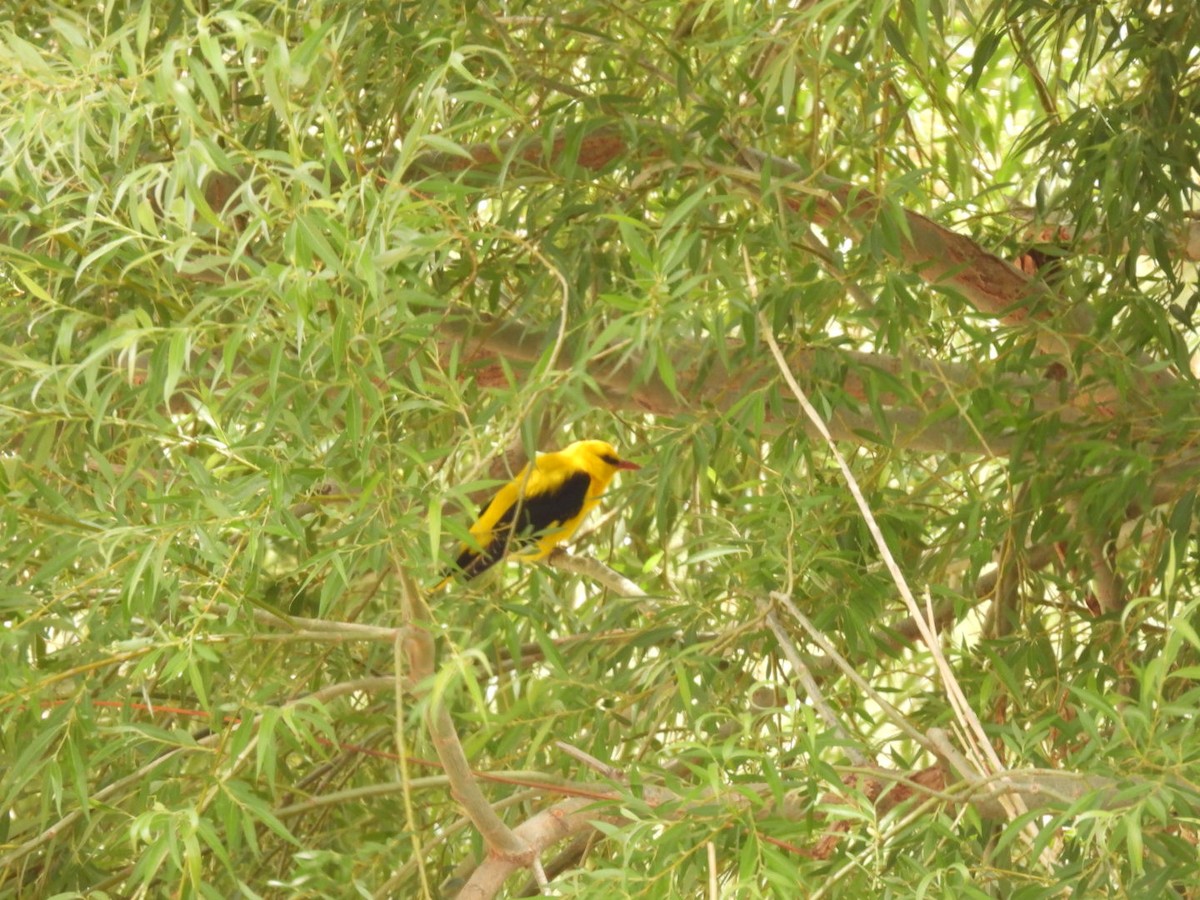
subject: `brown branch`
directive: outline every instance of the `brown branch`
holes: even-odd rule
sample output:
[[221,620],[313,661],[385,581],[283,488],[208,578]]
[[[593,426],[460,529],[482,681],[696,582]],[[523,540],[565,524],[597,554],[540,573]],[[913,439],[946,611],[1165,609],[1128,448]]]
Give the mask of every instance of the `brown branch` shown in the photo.
[[[1064,319],[1059,325],[1033,328],[1030,333],[1042,354],[1069,358],[1078,336],[1091,330],[1085,308],[1058,303],[1042,279],[1034,278],[960,234],[908,209],[897,209],[903,220],[900,249],[894,256],[896,262],[911,269],[929,284],[954,290],[977,310],[1010,325],[1044,319],[1052,312]],[[744,190],[761,195],[763,167],[780,177],[781,199],[788,210],[807,213],[820,225],[848,224],[861,235],[870,231],[886,209],[884,201],[868,190],[821,173],[811,174],[795,163],[746,147],[736,152],[746,169],[740,171],[716,162],[700,164],[712,174],[728,176]],[[491,167],[502,162],[509,171],[516,161],[539,168],[560,163],[571,142],[561,133],[551,142],[548,154],[541,136],[531,135],[496,144],[477,145],[464,151],[466,156],[432,154],[417,158],[413,166],[426,171],[450,172]],[[631,150],[630,143],[620,129],[606,124],[582,136],[576,145],[574,164],[586,170],[600,169]],[[648,122],[638,134],[638,164],[642,168],[665,153],[655,134],[666,129],[660,123]],[[1116,387],[1101,383],[1080,394],[1083,407],[1104,409],[1120,397]],[[1174,379],[1167,371],[1147,375],[1135,370],[1130,376],[1148,388],[1167,385]]]
[[1119,612],[1124,608],[1127,601],[1126,591],[1121,579],[1114,569],[1105,548],[1105,543],[1097,532],[1097,525],[1088,521],[1081,515],[1078,502],[1074,497],[1067,501],[1066,506],[1071,516],[1072,529],[1077,533],[1091,569],[1091,583],[1095,592],[1094,605],[1098,605],[1096,612],[1105,614]]
[[[955,288],[980,311],[1015,324],[1032,316],[1035,302],[1042,299],[1043,289],[1012,265],[984,250],[968,238],[943,227],[915,212],[904,211],[908,229],[902,262],[913,267],[928,282]],[[547,155],[541,136],[530,136],[464,149],[468,157],[431,153],[414,160],[414,167],[429,172],[456,172],[518,161],[541,167],[559,164],[568,145],[566,135],[556,136]],[[816,191],[806,194],[812,199],[816,221],[825,226],[844,219],[860,227],[871,226],[883,207],[879,199],[868,191],[823,174],[812,178]],[[625,135],[614,126],[601,126],[580,139],[574,163],[583,169],[598,170],[631,150]],[[791,179],[809,177],[797,164],[748,148],[737,151],[748,170],[745,182],[757,189],[757,174],[768,164],[775,175]],[[639,135],[639,149],[652,148],[638,155],[640,167],[663,154],[654,137],[655,123],[649,123]],[[1056,354],[1063,350],[1062,342],[1054,341],[1049,349]]]
[[416,695],[427,694],[426,725],[436,752],[451,786],[451,793],[460,804],[480,833],[490,854],[523,866],[531,864],[536,856],[531,846],[505,824],[487,800],[472,772],[449,712],[445,705],[443,690],[429,690],[428,683],[434,676],[435,652],[433,638],[423,623],[433,621],[419,588],[408,573],[400,570],[406,613],[409,619],[408,632],[401,640],[409,665],[409,680]]
[[[1093,232],[1077,233],[1069,223],[1055,221],[1041,222],[1035,210],[1029,207],[1014,206],[1008,210],[1009,215],[1031,224],[1021,236],[1022,242],[1035,244],[1070,245],[1075,253],[1095,253],[1101,250],[1099,236]],[[1178,227],[1169,246],[1169,252],[1173,257],[1191,262],[1200,261],[1200,220],[1193,214],[1188,214],[1185,222]],[[1127,242],[1116,245],[1126,254],[1130,247]],[[1143,254],[1148,254],[1149,249],[1145,244],[1139,248]]]
[[[548,154],[543,136],[536,134],[464,147],[465,156],[452,153],[427,153],[412,159],[411,168],[420,174],[445,174],[485,168],[503,163],[507,167],[518,166],[522,163],[539,171],[563,163],[564,152],[570,144],[568,135],[560,133],[552,140]],[[577,150],[570,162],[580,168],[591,171],[602,169],[627,152],[628,146],[625,136],[618,127],[603,125],[592,130],[578,141]],[[394,157],[385,156],[376,170],[388,174],[394,167]]]
[[[911,267],[925,282],[954,289],[978,310],[1010,324],[1016,324],[1034,317],[1036,304],[1045,298],[1044,289],[1014,266],[985,250],[969,238],[936,223],[921,214],[901,208],[908,234],[902,237],[902,254],[896,261]],[[811,176],[795,163],[748,148],[741,148],[740,155],[758,183],[764,166],[769,166],[773,175],[791,180],[812,181],[813,189],[800,189],[800,195],[810,200],[814,220],[823,227],[845,222],[862,231],[870,229],[884,210],[883,202],[869,191],[825,175]],[[1042,350],[1058,355],[1064,348],[1061,341],[1056,341]],[[793,198],[788,198],[789,206],[797,210],[802,205]]]
[[[560,802],[538,813],[515,829],[514,835],[536,854],[573,835],[594,830],[593,821],[602,817],[593,810],[594,801],[578,798],[572,798]],[[514,859],[491,857],[477,867],[458,896],[461,900],[487,900],[497,895],[510,875],[523,866]]]
[[[829,427],[836,439],[862,443],[864,435],[877,435],[879,440],[922,452],[961,452],[1006,456],[1016,445],[1013,436],[998,428],[986,434],[982,445],[977,431],[958,419],[945,419],[930,426],[929,412],[951,402],[950,391],[964,391],[987,382],[988,376],[969,366],[934,363],[885,355],[823,348],[804,348],[787,354],[793,370],[801,374],[841,372],[841,381],[831,387],[847,396],[864,401],[874,395],[882,413],[863,413],[843,404],[832,413]],[[667,414],[703,406],[729,411],[748,394],[773,384],[775,368],[748,353],[742,344],[731,341],[728,353],[719,354],[688,347],[674,348],[675,359],[703,360],[703,364],[678,367],[678,393],[672,391],[657,374],[641,375],[641,357],[633,354],[620,363],[592,359],[587,372],[600,389],[588,391],[589,400],[603,407]],[[544,352],[546,335],[524,322],[495,320],[466,309],[455,309],[438,328],[443,341],[465,342],[476,357],[497,356],[512,362],[534,364]],[[1081,414],[1059,401],[1056,387],[1028,377],[1010,376],[1001,382],[1012,390],[1011,405],[1020,406],[1028,402],[1043,415],[1058,415],[1068,421],[1081,421]],[[925,375],[920,397],[902,398],[886,393],[873,395],[865,370],[870,368],[897,379]],[[804,419],[788,419],[787,426],[801,425],[814,436],[817,432]],[[908,401],[910,409],[888,405]]]
[[[428,153],[413,159],[412,169],[425,174],[443,174],[518,162],[540,171],[562,162],[568,143],[565,135],[556,136],[547,155],[542,135],[532,134],[516,138],[472,145],[464,148],[467,158],[456,154]],[[653,135],[664,126],[649,121],[637,134],[636,148],[619,126],[601,123],[579,139],[577,152],[572,162],[584,170],[597,171],[640,148],[651,147],[636,158],[639,169],[664,155]],[[1000,276],[997,292],[988,288],[988,278],[977,282],[984,294],[973,299],[972,279],[965,279],[965,297],[980,301],[979,310],[993,309],[998,314],[1005,314],[1004,295],[1019,299],[1028,289],[1028,281],[1016,278],[1020,271],[988,253],[991,259],[984,264],[987,270]],[[934,255],[943,238],[951,236],[950,246],[966,253],[956,253],[959,262],[977,258],[977,253],[987,253],[976,246],[966,247],[959,241],[971,241],[919,216],[908,223],[914,230],[914,249],[926,251],[911,261],[918,265],[935,261]],[[1188,260],[1200,260],[1200,222],[1194,221],[1179,231],[1173,253]],[[803,171],[793,163],[743,148],[740,152],[751,167],[757,170],[769,159],[776,174],[800,175]],[[823,174],[815,184],[844,207],[851,191],[862,197],[857,187]],[[233,191],[229,186],[214,190],[209,204],[218,210]],[[382,158],[376,167],[378,171],[391,172],[395,159],[390,155]],[[1032,213],[1015,207],[1014,215],[1032,218]],[[837,207],[826,206],[825,213],[834,216],[839,213]]]
[[1017,19],[1013,18],[1008,21],[1008,31],[1010,39],[1019,59],[1031,76],[1040,102],[1047,117],[1056,120],[1060,117],[1055,99],[1038,68],[1036,59],[1030,49]]
[[[1079,426],[1105,421],[1115,415],[1133,422],[1154,422],[1161,414],[1153,404],[1161,394],[1134,391],[1127,401],[1108,400],[1102,410],[1092,389],[1074,391],[1056,381],[1022,375],[997,375],[988,368],[902,356],[810,346],[786,349],[785,358],[799,379],[820,383],[827,396],[843,398],[830,415],[829,428],[835,439],[859,443],[875,440],[905,449],[931,453],[962,452],[994,457],[1009,455],[1018,445],[1009,416],[993,423],[987,416],[969,422],[961,410],[961,396],[978,386],[1005,393],[1004,409],[1028,409],[1031,416]],[[728,341],[724,353],[685,343],[672,348],[673,359],[690,361],[677,367],[677,391],[672,391],[657,374],[638,374],[652,369],[638,354],[626,354],[621,362],[593,356],[585,365],[597,388],[586,388],[589,401],[608,409],[631,409],[658,414],[690,412],[701,406],[728,412],[748,394],[771,387],[776,381],[776,368],[738,341]],[[452,307],[437,328],[441,341],[465,343],[469,355],[479,360],[498,356],[512,363],[533,364],[540,359],[551,335],[520,320],[497,320],[464,307]],[[1197,459],[1191,448],[1165,447],[1157,478],[1163,486],[1192,479]],[[1061,429],[1041,454],[1050,455],[1069,448],[1078,436],[1070,429]],[[899,383],[913,386],[908,394],[875,390],[871,371],[881,373],[880,384]],[[818,432],[803,416],[793,415],[784,421],[768,417],[775,427],[800,425],[812,436]],[[949,418],[935,415],[936,411],[954,405],[958,414]],[[1143,430],[1137,437],[1153,443],[1153,435]],[[783,397],[784,409],[796,409],[790,398]]]

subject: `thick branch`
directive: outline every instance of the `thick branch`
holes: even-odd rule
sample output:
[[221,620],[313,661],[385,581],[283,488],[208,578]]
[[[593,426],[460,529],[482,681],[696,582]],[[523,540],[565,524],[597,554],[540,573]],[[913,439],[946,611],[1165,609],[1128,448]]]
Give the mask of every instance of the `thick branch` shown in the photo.
[[[859,443],[877,441],[896,448],[931,453],[957,452],[997,458],[1011,454],[1019,445],[1011,410],[1027,410],[1030,417],[1081,425],[1104,421],[1114,414],[1138,423],[1158,421],[1153,404],[1168,401],[1162,393],[1133,392],[1128,403],[1109,402],[1103,411],[1093,408],[1094,393],[1065,391],[1059,382],[1011,374],[996,375],[982,368],[921,359],[821,347],[789,348],[784,357],[799,380],[819,383],[823,395],[841,401],[834,406],[828,425],[835,440]],[[619,362],[591,358],[586,370],[598,389],[588,391],[588,399],[600,407],[670,414],[707,408],[728,411],[752,392],[769,389],[777,378],[776,368],[744,351],[741,344],[733,341],[723,355],[689,346],[673,347],[674,359],[702,361],[677,368],[677,393],[671,391],[657,374],[638,375],[650,368],[634,353]],[[519,320],[497,320],[464,308],[453,308],[439,326],[439,335],[447,342],[462,342],[475,358],[501,357],[513,363],[531,364],[540,359],[552,335]],[[1170,501],[1180,483],[1191,483],[1200,460],[1191,448],[1174,444],[1161,450],[1151,505]],[[965,418],[964,399],[976,386],[1004,392],[1004,401],[995,404],[996,414]],[[1068,450],[1079,437],[1072,428],[1059,428],[1037,452],[1043,459]],[[895,382],[915,386],[907,396],[872,391],[868,371],[873,369]],[[813,437],[818,432],[786,395],[779,400],[785,410],[796,410],[785,425],[802,427]],[[872,398],[872,412],[860,412],[851,401]],[[1154,449],[1154,435],[1147,430],[1138,436]],[[938,414],[949,406],[956,407],[952,416]],[[785,424],[767,415],[777,428]]]
[[[881,413],[862,413],[842,402],[832,415],[829,426],[836,439],[861,443],[864,435],[878,435],[878,440],[921,452],[963,452],[1005,456],[1015,447],[1014,438],[1001,427],[988,430],[981,445],[978,432],[956,416],[930,423],[930,412],[953,402],[950,394],[985,385],[985,376],[972,367],[827,348],[807,348],[789,353],[789,364],[800,374],[841,372],[841,381],[824,389],[863,401],[873,395]],[[678,368],[678,393],[672,392],[657,374],[638,376],[645,369],[639,356],[631,355],[622,362],[591,361],[587,372],[600,389],[589,393],[589,400],[611,409],[633,408],[662,415],[705,407],[729,411],[748,394],[769,387],[776,377],[774,368],[742,351],[741,344],[733,344],[725,355],[688,347],[674,347],[674,358],[703,361]],[[483,358],[498,356],[510,362],[533,364],[542,357],[549,335],[522,321],[499,321],[462,308],[444,319],[438,330],[444,341],[465,342],[470,353]],[[1030,405],[1042,415],[1060,415],[1067,420],[1079,420],[1080,414],[1060,402],[1055,389],[1036,379],[1009,375],[1002,382],[1011,388],[1010,407]],[[865,371],[871,369],[897,380],[923,374],[920,397],[899,397],[886,393],[872,394]],[[786,424],[799,424],[815,436],[817,431],[800,416]]]
[[[505,164],[512,170],[518,163],[540,171],[562,164],[569,145],[566,134],[560,134],[550,144],[547,154],[543,135],[532,134],[516,138],[473,145],[464,149],[471,159],[449,153],[430,153],[419,156],[412,163],[413,170],[425,174],[460,172]],[[570,159],[570,164],[587,171],[600,171],[622,157],[635,156],[643,166],[663,156],[662,149],[653,143],[653,134],[662,124],[650,122],[638,134],[636,147],[619,127],[605,124],[594,128],[579,140],[577,153]],[[1179,229],[1171,252],[1181,258],[1194,261],[1200,259],[1200,222],[1191,221]],[[816,185],[844,202],[853,186],[832,177],[822,175]],[[238,184],[219,186],[213,184],[218,178],[210,178],[205,187],[214,210],[222,207],[222,199],[232,195]],[[1014,297],[1024,295],[1026,288],[1012,278],[1013,273],[989,263],[986,267],[1002,275],[1001,289],[1011,291]],[[741,154],[756,169],[770,158],[776,172],[783,175],[778,160],[758,151],[742,149]],[[915,244],[934,250],[938,241],[927,242],[923,222],[913,220]],[[985,287],[983,302],[1003,313],[1003,306],[996,306],[997,296]],[[394,159],[388,155],[379,162],[378,171],[391,172],[394,166]],[[1011,214],[1030,220],[1034,219],[1033,210],[1013,208]],[[1055,228],[1064,239],[1070,239],[1070,227],[1060,223]],[[935,232],[942,229],[934,223],[930,223]],[[1092,238],[1084,236],[1085,245]],[[795,166],[792,173],[801,172]]]
[[[904,211],[907,227],[903,261],[929,282],[954,288],[980,311],[1014,323],[1028,319],[1044,288],[1014,266],[982,249],[974,242],[914,212]],[[527,138],[491,145],[478,145],[468,150],[471,159],[434,153],[420,158],[414,164],[425,171],[456,171],[516,161],[542,167],[560,164],[568,141],[561,135],[551,143],[548,155],[541,140]],[[810,178],[817,192],[810,192],[816,221],[824,226],[846,218],[859,227],[871,226],[881,211],[881,201],[868,191],[824,174]],[[613,127],[601,127],[582,137],[573,163],[583,169],[598,170],[631,150],[625,135]],[[809,174],[798,165],[747,147],[738,152],[746,167],[754,173],[769,165],[773,174],[790,179],[809,179]],[[639,132],[639,163],[643,166],[663,152],[653,141],[653,130]],[[1038,336],[1054,354],[1061,353],[1065,345],[1048,334]]]
[[[908,233],[904,239],[903,256],[898,260],[910,266],[926,282],[954,289],[979,311],[1016,325],[1032,316],[1034,303],[1042,299],[1044,288],[1011,264],[988,252],[969,238],[952,231],[915,212],[902,210]],[[881,200],[870,192],[826,175],[811,176],[818,193],[804,193],[813,200],[814,219],[824,227],[844,220],[860,229],[871,227],[884,209]],[[805,180],[811,178],[799,165],[745,147],[741,152],[742,159],[756,173],[768,165],[774,175]],[[1041,348],[1046,352],[1057,354],[1066,349],[1059,339]],[[1040,333],[1040,342],[1048,336]]]
[[[1057,357],[1070,356],[1076,336],[1090,332],[1087,312],[1081,307],[1052,306],[1053,297],[1043,281],[1028,276],[1017,267],[991,253],[966,236],[953,231],[915,212],[901,208],[900,247],[894,259],[933,285],[953,289],[978,311],[1012,325],[1059,314],[1065,321],[1055,326],[1036,327],[1031,333],[1041,353]],[[884,200],[862,187],[825,175],[816,165],[812,174],[796,163],[749,148],[740,148],[737,154],[745,170],[732,169],[719,163],[703,164],[754,194],[762,192],[761,170],[768,167],[788,193],[781,198],[789,210],[804,210],[823,227],[844,222],[862,234],[873,228],[877,219],[886,212]],[[491,167],[502,162],[507,168],[519,162],[542,168],[559,164],[571,143],[560,133],[545,151],[545,142],[532,136],[468,149],[471,159],[433,154],[419,158],[413,165],[427,171],[460,171]],[[606,125],[580,137],[572,164],[586,170],[598,170],[632,150],[623,131]],[[650,122],[638,135],[638,162],[643,166],[664,154],[653,134],[663,126]],[[1084,394],[1086,407],[1109,403],[1118,397],[1115,387],[1100,384]],[[1148,387],[1168,385],[1173,378],[1162,371],[1148,376],[1137,369],[1130,376]]]
[[[580,798],[572,798],[560,802],[540,812],[515,829],[516,836],[537,852],[541,852],[565,838],[583,831],[592,831],[592,822],[603,817],[588,809],[594,805],[593,801]],[[492,858],[484,861],[474,872],[458,896],[462,900],[487,900],[497,895],[508,877],[522,865],[514,860],[501,858]]]

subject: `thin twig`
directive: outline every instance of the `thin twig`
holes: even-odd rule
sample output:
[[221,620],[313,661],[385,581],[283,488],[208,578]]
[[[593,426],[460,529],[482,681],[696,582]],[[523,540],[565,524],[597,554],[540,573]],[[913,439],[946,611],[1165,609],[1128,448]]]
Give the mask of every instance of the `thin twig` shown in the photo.
[[600,760],[585,751],[563,741],[555,741],[555,745],[563,752],[577,761],[592,769],[606,778],[617,781],[626,781],[625,777],[622,772],[611,765]]
[[[785,382],[809,420],[822,436],[829,451],[837,463],[885,564],[907,608],[916,621],[942,679],[947,698],[956,716],[972,739],[969,743],[986,763],[991,773],[1000,773],[1006,770],[942,651],[932,619],[926,620],[848,464],[834,442],[823,420],[796,381],[776,340],[766,315],[761,310],[758,317],[761,332]],[[1001,800],[1007,806],[1011,821],[1027,812],[1019,798]],[[1035,845],[1038,832],[1031,820],[1022,830],[1031,846]],[[1056,862],[1048,844],[1041,856],[1042,864],[1050,868]],[[754,282],[750,261],[743,247],[743,255],[752,291]]]
[[[579,834],[561,851],[548,863],[543,866],[543,870],[547,877],[551,881],[563,872],[575,867],[598,839],[602,839],[602,835],[596,832],[585,832]],[[516,895],[520,897],[537,896],[541,891],[539,885],[531,878]]]
[[[251,613],[255,621],[276,627],[284,627],[295,633],[296,637],[317,641],[322,640],[337,641],[351,639],[394,642],[405,629],[365,625],[351,622],[343,622],[294,616],[260,607],[253,607]],[[218,615],[228,615],[232,608],[223,603],[212,603],[209,607],[210,611]]]
[[719,900],[719,887],[716,848],[714,842],[708,841],[706,844],[709,875],[709,900]]
[[773,611],[768,611],[765,616],[765,621],[775,636],[784,654],[787,658],[798,680],[826,724],[842,741],[846,754],[855,765],[864,767],[868,765],[867,759],[857,748],[858,743],[848,731],[824,697],[808,667],[787,631]]
[[535,856],[532,862],[532,868],[534,879],[540,889],[544,892],[549,886],[549,882],[547,876],[539,858]]
[[414,785],[411,777],[404,728],[407,719],[404,701],[403,663],[404,641],[398,636],[393,643],[393,669],[395,677],[394,704],[394,740],[397,750],[402,788],[402,798],[412,846],[413,858],[417,863],[418,876],[424,897],[434,897],[425,863],[427,855],[424,849],[412,795]]
[[773,591],[771,598],[785,607],[789,613],[809,634],[830,660],[870,699],[878,705],[893,723],[911,739],[927,750],[933,750],[923,734],[909,723],[903,714],[872,687],[838,651],[823,633],[802,613],[789,596]]
[[1118,575],[1114,572],[1105,549],[1105,544],[1097,533],[1095,525],[1085,520],[1077,500],[1070,500],[1065,504],[1071,516],[1072,527],[1081,537],[1081,541],[1091,566],[1092,581],[1096,599],[1103,613],[1119,612],[1124,609],[1126,603],[1125,590]]

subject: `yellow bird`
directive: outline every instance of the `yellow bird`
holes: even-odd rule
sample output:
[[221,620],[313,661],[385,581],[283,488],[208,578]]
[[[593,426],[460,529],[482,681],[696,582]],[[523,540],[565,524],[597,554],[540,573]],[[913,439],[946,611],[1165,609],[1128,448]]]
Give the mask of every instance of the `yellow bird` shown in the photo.
[[539,455],[482,507],[477,520],[469,530],[476,546],[464,544],[448,574],[433,590],[440,589],[459,572],[470,580],[507,556],[524,560],[543,559],[569,538],[596,505],[618,470],[639,470],[638,464],[621,459],[610,443],[598,440],[583,440],[571,444],[563,450]]

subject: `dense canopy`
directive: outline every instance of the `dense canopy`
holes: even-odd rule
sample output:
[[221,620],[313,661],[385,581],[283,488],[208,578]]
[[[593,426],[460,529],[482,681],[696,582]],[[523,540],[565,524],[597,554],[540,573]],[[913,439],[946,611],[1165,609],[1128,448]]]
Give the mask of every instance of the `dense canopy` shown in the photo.
[[[463,4],[366,0],[13,0],[0,31],[0,894],[7,896],[515,896],[526,890],[594,897],[1198,895],[1200,692],[1197,351],[1200,10],[1195,3],[864,0]],[[642,469],[624,472],[564,555],[431,592],[485,499],[532,456],[584,438],[604,438]]]

